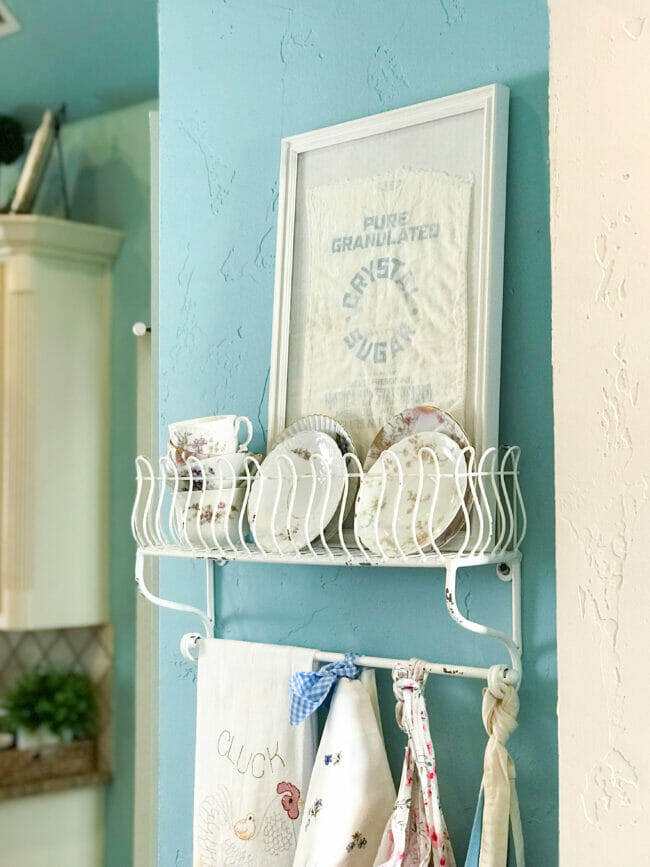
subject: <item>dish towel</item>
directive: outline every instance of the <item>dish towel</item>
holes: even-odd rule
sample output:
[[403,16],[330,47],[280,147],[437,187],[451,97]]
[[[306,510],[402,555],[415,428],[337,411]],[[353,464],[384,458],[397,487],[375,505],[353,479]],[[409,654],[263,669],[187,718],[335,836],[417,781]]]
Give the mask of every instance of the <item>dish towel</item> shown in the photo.
[[313,668],[314,651],[299,648],[209,639],[200,642],[198,670],[194,826],[194,866],[202,867],[291,867],[303,811],[303,796],[313,764],[316,732],[312,723],[291,729],[287,716],[290,678],[295,671]]
[[408,740],[397,799],[384,833],[374,867],[455,867],[456,864],[439,799],[437,769],[424,696],[426,674],[423,663],[412,659],[408,665],[401,663],[393,669],[394,692],[397,699],[396,714],[398,723],[408,736]]
[[516,688],[504,682],[502,666],[493,666],[488,673],[488,685],[483,692],[482,718],[489,738],[484,756],[484,773],[465,863],[465,867],[524,867],[525,863],[523,834],[515,781],[516,774],[514,764],[505,747],[507,740],[516,727],[519,704]]
[[293,867],[341,867],[348,864],[357,867],[372,867],[385,825],[394,804],[395,791],[385,750],[380,722],[374,671],[365,670],[357,680],[342,678],[335,689],[309,786],[304,820],[302,824]]

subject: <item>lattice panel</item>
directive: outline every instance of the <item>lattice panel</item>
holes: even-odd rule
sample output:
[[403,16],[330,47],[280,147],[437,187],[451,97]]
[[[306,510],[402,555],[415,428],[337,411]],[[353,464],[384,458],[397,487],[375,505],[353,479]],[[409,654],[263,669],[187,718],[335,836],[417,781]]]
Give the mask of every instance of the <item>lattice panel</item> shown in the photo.
[[72,669],[86,673],[93,683],[98,707],[98,772],[109,772],[111,767],[111,736],[112,674],[114,649],[113,630],[111,624],[76,628],[13,632],[0,630],[0,696],[15,681],[38,666],[47,664],[62,670]]

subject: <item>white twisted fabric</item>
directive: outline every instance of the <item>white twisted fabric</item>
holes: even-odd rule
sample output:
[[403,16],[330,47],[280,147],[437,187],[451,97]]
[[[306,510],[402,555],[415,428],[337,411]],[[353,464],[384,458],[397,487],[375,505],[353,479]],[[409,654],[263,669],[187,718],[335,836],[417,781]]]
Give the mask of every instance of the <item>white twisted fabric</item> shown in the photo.
[[483,691],[482,717],[489,739],[485,750],[483,779],[482,786],[484,799],[479,867],[504,867],[508,862],[509,830],[511,843],[514,847],[515,864],[519,867],[524,867],[524,851],[522,827],[515,784],[516,774],[514,764],[505,746],[508,739],[517,726],[517,717],[519,709],[519,699],[515,688],[504,681],[502,666],[493,666],[489,671],[487,687]]
[[424,695],[426,676],[423,663],[413,659],[406,665],[401,663],[393,669],[394,692],[397,699],[396,714],[398,724],[407,734],[408,738],[401,780],[396,803],[385,830],[374,867],[457,867],[439,800],[436,762],[429,729],[429,724]]

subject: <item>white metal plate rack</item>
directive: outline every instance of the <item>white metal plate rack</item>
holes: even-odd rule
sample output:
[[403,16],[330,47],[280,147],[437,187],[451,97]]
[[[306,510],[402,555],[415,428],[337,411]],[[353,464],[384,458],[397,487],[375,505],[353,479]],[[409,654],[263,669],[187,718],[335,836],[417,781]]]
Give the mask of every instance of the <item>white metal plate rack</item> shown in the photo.
[[[491,449],[479,456],[469,447],[459,455],[453,474],[444,475],[431,449],[420,449],[416,468],[395,467],[388,458],[382,461],[383,482],[376,506],[375,539],[364,545],[359,534],[359,517],[352,509],[358,485],[363,483],[364,471],[356,455],[345,455],[347,470],[340,506],[325,528],[301,548],[292,543],[291,527],[300,486],[307,486],[307,510],[299,519],[310,524],[317,486],[330,486],[329,469],[313,459],[309,477],[281,473],[281,478],[269,476],[253,455],[246,457],[244,471],[236,476],[227,455],[217,461],[209,477],[200,463],[190,457],[181,467],[167,455],[155,466],[143,456],[136,458],[137,487],[131,526],[137,544],[136,577],[139,590],[152,604],[198,616],[206,637],[214,636],[215,610],[213,565],[234,562],[439,568],[445,569],[445,600],[449,614],[463,629],[501,641],[510,655],[509,680],[519,683],[521,676],[521,543],[526,531],[526,515],[518,479],[519,447],[506,447],[500,450]],[[492,564],[499,579],[511,582],[511,628],[509,634],[464,616],[457,601],[456,584],[458,569]],[[200,559],[206,562],[206,606],[202,609],[154,595],[145,583],[144,560],[152,556]],[[273,486],[272,544],[265,548],[259,544],[247,521],[247,509],[254,483],[259,487]],[[439,547],[433,527],[438,496],[444,484],[448,492],[450,483],[459,496],[458,533]],[[453,664],[429,663],[430,672],[478,678],[485,678],[489,669]],[[397,531],[397,517],[409,508],[412,515],[412,539]],[[196,632],[184,637],[181,646],[185,656],[193,660],[192,649],[200,636]],[[362,657],[359,663],[379,667],[392,667],[396,660]],[[278,524],[279,502],[290,504],[286,516]],[[339,658],[339,654],[322,652],[317,658],[325,662]],[[398,495],[389,502],[385,491],[395,490],[396,472]],[[410,473],[416,480],[406,485]]]

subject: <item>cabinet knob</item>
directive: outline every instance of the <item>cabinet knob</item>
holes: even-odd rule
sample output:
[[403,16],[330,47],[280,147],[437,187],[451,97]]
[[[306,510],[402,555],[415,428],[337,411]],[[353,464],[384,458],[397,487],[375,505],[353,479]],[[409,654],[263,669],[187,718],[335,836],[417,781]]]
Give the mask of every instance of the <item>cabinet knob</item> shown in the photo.
[[143,337],[146,333],[151,331],[151,326],[147,326],[144,322],[136,322],[132,327],[133,334],[137,337]]

